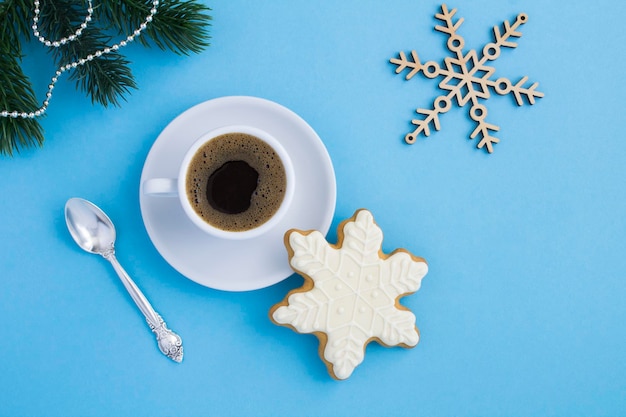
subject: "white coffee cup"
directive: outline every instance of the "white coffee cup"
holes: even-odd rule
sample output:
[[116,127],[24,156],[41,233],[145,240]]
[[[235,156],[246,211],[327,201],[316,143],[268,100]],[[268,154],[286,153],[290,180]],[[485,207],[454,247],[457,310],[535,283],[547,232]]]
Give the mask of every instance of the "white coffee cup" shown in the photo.
[[[278,140],[268,133],[258,128],[242,125],[233,125],[222,127],[209,131],[196,140],[187,151],[180,165],[178,178],[153,178],[145,180],[141,185],[143,194],[156,197],[177,197],[186,215],[199,229],[215,237],[227,239],[246,239],[260,236],[275,227],[280,221],[288,210],[295,190],[295,178],[293,166],[290,157]],[[273,215],[259,226],[240,231],[225,230],[210,223],[202,217],[194,208],[188,197],[187,188],[187,177],[192,160],[200,148],[216,138],[229,133],[241,133],[253,136],[269,145],[282,162],[286,180],[286,185],[282,201]]]

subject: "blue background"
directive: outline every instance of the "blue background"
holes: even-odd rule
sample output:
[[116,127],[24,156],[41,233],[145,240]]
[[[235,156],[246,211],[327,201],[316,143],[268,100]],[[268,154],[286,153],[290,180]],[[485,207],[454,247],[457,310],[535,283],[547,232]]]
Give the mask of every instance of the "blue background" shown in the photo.
[[[496,74],[516,81],[526,74],[546,95],[533,106],[518,107],[511,97],[494,95],[487,101],[488,121],[500,126],[500,142],[491,156],[467,139],[474,127],[467,108],[454,108],[441,117],[442,130],[410,147],[402,141],[417,107],[428,108],[439,94],[437,81],[418,76],[407,82],[388,61],[400,51],[417,50],[421,58],[441,62],[448,54],[445,35],[433,30],[440,4],[433,1],[271,1],[219,0],[207,2],[213,9],[212,46],[201,54],[186,57],[133,45],[125,49],[140,86],[119,109],[94,106],[64,77],[59,83],[44,123],[46,146],[0,159],[0,312],[2,347],[0,355],[0,416],[89,416],[374,415],[477,416],[626,416],[626,235],[624,82],[626,3],[613,1],[569,2],[494,0],[450,3],[465,20],[459,31],[468,51],[492,41],[492,27],[525,11],[529,17],[517,49],[506,49],[494,63]],[[428,261],[430,269],[419,292],[402,300],[416,314],[422,340],[414,350],[368,346],[364,362],[346,382],[332,381],[317,354],[317,339],[269,323],[267,311],[303,280],[296,275],[268,289],[241,293],[222,292],[199,286],[173,270],[152,246],[141,220],[138,195],[142,165],[158,133],[182,111],[205,100],[228,95],[252,95],[276,101],[301,115],[321,136],[335,165],[338,201],[329,240],[335,242],[337,225],[360,207],[369,208],[384,231],[384,251],[403,247]],[[118,228],[117,257],[172,327],[184,337],[186,358],[179,366],[158,353],[154,339],[107,262],[78,249],[64,226],[63,205],[72,196],[87,198],[104,208]],[[41,96],[54,70],[35,44],[24,61]]]

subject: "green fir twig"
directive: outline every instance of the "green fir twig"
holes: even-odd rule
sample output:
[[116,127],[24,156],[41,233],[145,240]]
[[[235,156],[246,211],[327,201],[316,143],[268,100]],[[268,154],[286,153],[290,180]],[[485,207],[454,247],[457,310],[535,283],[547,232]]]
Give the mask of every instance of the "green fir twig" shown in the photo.
[[[170,50],[178,54],[199,53],[210,45],[208,28],[211,22],[211,16],[207,13],[210,9],[203,5],[189,1],[171,0],[160,5],[159,11],[145,31],[145,36],[139,37],[138,41],[144,46],[149,47],[151,42],[163,50]],[[136,28],[144,19],[152,6],[152,0],[129,0],[122,2],[106,1],[98,12],[118,30],[117,35],[128,33]]]
[[[4,25],[0,33],[0,94],[0,109],[12,110],[17,109],[28,111],[38,108],[39,105],[31,84],[21,68],[22,50],[19,39],[29,39],[28,12],[29,5],[27,1],[15,0],[8,0],[0,4],[0,21]],[[44,141],[43,129],[38,121],[33,119],[0,118],[0,154],[12,156],[14,151],[19,151],[19,149],[42,145]]]
[[[32,112],[40,107],[30,81],[21,68],[23,42],[37,42],[32,39],[32,2],[27,0],[5,0],[0,3],[0,111]],[[57,68],[85,57],[114,43],[114,39],[123,38],[136,29],[144,21],[152,6],[152,0],[103,0],[94,4],[94,14],[93,19],[77,40],[55,48],[49,47],[48,51]],[[193,0],[162,0],[153,20],[136,40],[143,47],[155,46],[179,54],[199,53],[209,46],[210,8]],[[94,104],[118,106],[132,90],[137,88],[129,62],[120,51],[111,51],[69,71],[69,79],[75,82],[76,89],[85,93]],[[40,0],[39,30],[47,39],[56,40],[73,33],[86,16],[87,1],[65,0]],[[0,117],[0,155],[11,156],[22,149],[43,145],[44,135],[39,119]]]

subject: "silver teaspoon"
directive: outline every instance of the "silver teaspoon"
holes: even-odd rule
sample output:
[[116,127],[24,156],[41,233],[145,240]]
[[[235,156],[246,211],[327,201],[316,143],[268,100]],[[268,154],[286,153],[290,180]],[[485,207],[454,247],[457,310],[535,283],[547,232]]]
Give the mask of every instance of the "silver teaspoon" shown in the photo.
[[103,211],[91,202],[80,198],[70,198],[65,205],[65,218],[68,229],[75,242],[85,251],[100,255],[110,262],[133,300],[145,317],[150,329],[155,333],[160,351],[172,360],[181,363],[183,356],[182,338],[167,328],[166,324],[161,317],[152,307],[146,298],[116,259],[114,245],[116,237],[116,233],[113,223]]

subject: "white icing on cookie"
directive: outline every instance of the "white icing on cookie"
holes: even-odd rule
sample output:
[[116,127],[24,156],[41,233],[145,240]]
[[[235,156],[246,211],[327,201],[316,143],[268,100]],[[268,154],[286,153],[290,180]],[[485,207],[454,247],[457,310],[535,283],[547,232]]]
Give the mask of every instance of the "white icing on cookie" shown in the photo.
[[414,347],[418,342],[419,335],[415,325],[415,316],[408,310],[398,308],[397,299],[401,296],[417,291],[428,269],[426,263],[404,251],[397,251],[388,257],[382,255],[381,248],[383,235],[369,211],[360,210],[351,221],[345,223],[341,247],[330,246],[321,233],[314,231],[306,234],[294,231],[289,234],[288,244],[293,252],[290,262],[293,268],[313,281],[313,288],[307,291],[294,293],[288,297],[288,304],[277,308],[271,316],[276,323],[293,326],[300,333],[324,333],[328,339],[323,353],[324,359],[332,365],[331,373],[338,379],[346,379],[363,360],[366,343],[372,340],[378,340],[388,346]]

